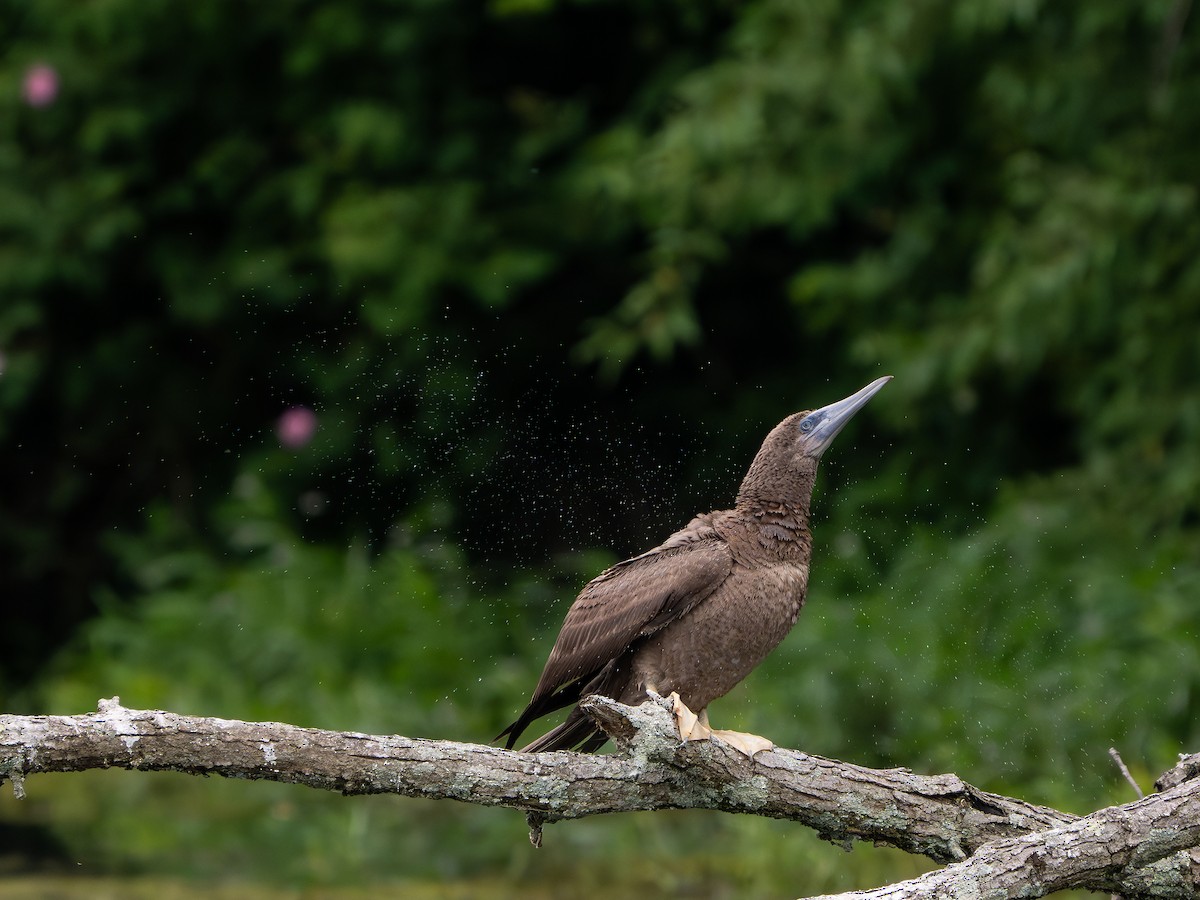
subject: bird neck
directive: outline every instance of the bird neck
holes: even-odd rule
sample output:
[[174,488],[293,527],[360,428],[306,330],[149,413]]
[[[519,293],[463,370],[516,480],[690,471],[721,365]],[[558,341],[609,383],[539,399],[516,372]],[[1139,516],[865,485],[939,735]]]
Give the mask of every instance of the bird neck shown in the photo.
[[762,524],[769,524],[800,531],[807,532],[809,527],[809,498],[778,498],[766,499],[746,496],[740,493],[736,506],[739,512]]
[[812,541],[809,526],[809,511],[811,492],[811,482],[806,486],[798,484],[799,490],[776,490],[763,494],[745,485],[739,493],[736,505],[740,520],[753,535],[753,545],[757,548],[755,555],[764,559],[789,560],[806,564],[811,554]]
[[755,555],[764,559],[789,560],[807,563],[811,548],[811,537],[809,531],[809,510],[818,462],[816,458],[796,452],[791,417],[772,430],[754,458],[737,494],[736,510],[744,528],[753,533],[750,543],[757,548]]
[[812,494],[816,471],[816,461],[804,458],[781,459],[778,454],[768,454],[765,445],[752,464],[740,486],[736,502],[737,508],[756,516],[776,521],[791,521],[807,529]]

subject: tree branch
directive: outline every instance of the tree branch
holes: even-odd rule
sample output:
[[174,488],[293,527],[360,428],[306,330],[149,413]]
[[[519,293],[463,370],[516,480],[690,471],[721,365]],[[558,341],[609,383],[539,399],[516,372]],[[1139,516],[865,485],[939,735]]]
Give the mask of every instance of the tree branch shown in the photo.
[[[820,897],[813,900],[905,900],[934,897],[970,897],[976,900],[1005,900],[1018,897],[1038,897],[1072,887],[1113,890],[1124,869],[1136,869],[1176,853],[1181,863],[1193,867],[1186,850],[1200,844],[1200,794],[1193,783],[1188,783],[1124,806],[1106,808],[1067,825],[1015,838],[1005,838],[983,846],[972,858],[914,879],[874,890]],[[1120,879],[1127,886],[1118,889],[1126,896],[1160,896],[1153,876],[1138,879],[1141,883],[1133,895],[1132,879]],[[1183,896],[1195,896],[1198,870],[1191,871],[1193,884]]]
[[79,716],[0,716],[0,782],[9,777],[20,797],[25,775],[114,767],[281,781],[350,794],[391,793],[514,808],[528,813],[534,838],[540,838],[541,824],[611,812],[694,807],[801,821],[828,840],[848,846],[854,838],[885,844],[954,864],[909,883],[854,896],[893,898],[943,896],[948,884],[987,884],[980,898],[1017,896],[999,885],[1020,885],[1024,897],[1072,886],[1146,897],[1194,897],[1200,884],[1200,870],[1182,849],[1200,845],[1200,757],[1189,757],[1159,781],[1161,793],[1082,818],[979,790],[953,775],[922,776],[903,769],[875,770],[788,750],[768,751],[750,760],[720,742],[680,742],[664,700],[629,708],[603,697],[591,697],[584,706],[614,740],[620,753],[604,756],[564,753],[523,754],[475,744],[316,730],[278,723],[254,723],[125,709],[116,698],[100,702],[98,712]]

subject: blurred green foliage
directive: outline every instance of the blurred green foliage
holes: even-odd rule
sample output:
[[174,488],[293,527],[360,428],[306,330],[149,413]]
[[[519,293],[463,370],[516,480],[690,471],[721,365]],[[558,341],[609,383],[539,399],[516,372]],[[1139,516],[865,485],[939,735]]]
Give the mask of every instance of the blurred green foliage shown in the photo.
[[[1200,92],[1195,25],[1184,2],[988,0],[980,3],[596,2],[179,4],[153,0],[0,2],[0,324],[0,546],[6,614],[0,661],[5,712],[80,712],[117,693],[131,707],[484,741],[519,710],[573,593],[608,562],[651,546],[695,512],[726,504],[765,430],[789,412],[837,399],[884,371],[897,378],[840,440],[821,477],[811,602],[794,636],[713,715],[810,751],[872,764],[954,771],[979,785],[1082,812],[1127,796],[1106,755],[1116,745],[1144,783],[1200,741],[1200,377],[1200,228],[1195,161]],[[582,893],[621,866],[631,888],[686,895],[776,896],[860,886],[912,873],[918,863],[860,848],[847,858],[783,824],[695,814],[598,820],[553,828],[543,854],[528,854],[519,817],[486,810],[162,776],[100,774],[33,781],[27,802],[1,801],[0,824],[43,831],[42,851],[101,870],[324,884],[457,878],[503,897],[515,886],[558,885],[574,866]],[[319,427],[310,442],[285,447],[273,430],[291,406],[313,408]],[[58,73],[52,100],[33,103],[22,79],[39,62]]]

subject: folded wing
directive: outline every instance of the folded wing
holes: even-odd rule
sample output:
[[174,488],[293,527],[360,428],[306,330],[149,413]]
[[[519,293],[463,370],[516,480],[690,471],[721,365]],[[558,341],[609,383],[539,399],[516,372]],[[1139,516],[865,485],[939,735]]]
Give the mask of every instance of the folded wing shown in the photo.
[[508,736],[508,746],[512,746],[521,732],[534,719],[577,701],[586,685],[604,669],[641,640],[673,622],[713,593],[728,578],[734,564],[728,546],[712,527],[712,514],[698,518],[652,551],[614,565],[586,585],[570,609],[527,709],[501,736]]

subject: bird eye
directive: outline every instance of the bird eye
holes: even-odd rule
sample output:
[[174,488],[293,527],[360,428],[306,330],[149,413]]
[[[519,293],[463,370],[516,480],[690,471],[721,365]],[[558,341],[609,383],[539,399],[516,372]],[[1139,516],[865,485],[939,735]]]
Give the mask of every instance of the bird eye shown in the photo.
[[811,417],[803,419],[799,424],[799,429],[801,432],[806,434],[812,431],[816,423]]

